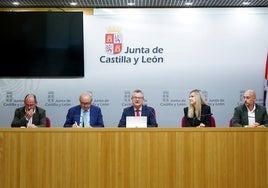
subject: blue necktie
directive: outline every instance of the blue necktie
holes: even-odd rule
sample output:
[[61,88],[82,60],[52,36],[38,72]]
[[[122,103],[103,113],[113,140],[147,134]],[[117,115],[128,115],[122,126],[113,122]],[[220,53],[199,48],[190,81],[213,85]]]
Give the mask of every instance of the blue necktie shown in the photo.
[[86,112],[89,112],[85,110],[84,112],[83,110],[83,127],[87,127],[88,125],[88,113]]

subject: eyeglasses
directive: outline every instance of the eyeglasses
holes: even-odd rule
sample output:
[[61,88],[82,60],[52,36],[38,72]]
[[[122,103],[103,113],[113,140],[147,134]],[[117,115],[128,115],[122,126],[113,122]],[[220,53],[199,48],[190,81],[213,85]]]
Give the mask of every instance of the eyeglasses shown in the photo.
[[132,99],[136,99],[140,100],[144,98],[142,97],[132,97]]
[[86,106],[90,105],[92,103],[88,102],[80,102],[81,105]]

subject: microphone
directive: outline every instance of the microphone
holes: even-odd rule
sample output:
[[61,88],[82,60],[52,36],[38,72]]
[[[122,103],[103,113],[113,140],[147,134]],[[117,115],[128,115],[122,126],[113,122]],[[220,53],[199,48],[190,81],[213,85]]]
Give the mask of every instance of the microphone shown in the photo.
[[208,114],[206,114],[200,115],[204,117],[205,116],[212,116],[214,114],[212,113]]
[[82,121],[82,126],[84,129],[84,118],[82,118],[83,123]]
[[79,126],[84,128],[84,123],[85,125],[84,120],[84,115],[81,115],[80,119],[80,123]]

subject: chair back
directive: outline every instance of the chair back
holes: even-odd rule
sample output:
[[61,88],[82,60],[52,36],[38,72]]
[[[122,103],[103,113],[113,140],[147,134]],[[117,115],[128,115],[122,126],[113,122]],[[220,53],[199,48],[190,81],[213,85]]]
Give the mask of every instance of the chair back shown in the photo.
[[[211,123],[210,127],[216,127],[216,121],[214,116],[211,116],[211,120],[210,125]],[[181,120],[181,125],[182,127],[186,127],[186,123],[185,116],[183,116]]]
[[185,116],[183,116],[181,120],[181,125],[182,127],[186,127],[186,123]]
[[151,107],[152,108],[152,112],[155,117],[156,117],[156,113],[155,109]]
[[213,127],[216,127],[216,121],[214,116],[211,116],[211,125],[209,126]]
[[232,127],[232,117],[229,121],[229,127]]
[[51,126],[51,122],[49,118],[47,116],[46,119],[46,127],[50,127]]

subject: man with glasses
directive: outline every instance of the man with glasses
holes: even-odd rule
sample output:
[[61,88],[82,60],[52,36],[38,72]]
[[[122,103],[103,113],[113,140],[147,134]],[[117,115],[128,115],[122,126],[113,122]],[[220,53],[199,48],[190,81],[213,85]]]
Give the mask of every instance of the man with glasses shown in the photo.
[[11,124],[11,127],[25,127],[29,128],[46,127],[46,112],[44,109],[37,106],[37,100],[35,95],[33,94],[27,94],[24,99],[24,106],[16,109],[15,112],[14,117]]
[[251,90],[247,90],[244,94],[244,104],[240,105],[234,109],[234,113],[232,119],[232,126],[235,127],[267,127],[268,125],[268,117],[267,112],[265,107],[257,104],[255,103],[256,99],[256,95],[255,91]]
[[144,102],[144,95],[142,91],[138,89],[133,91],[131,99],[132,101],[132,106],[128,107],[124,109],[120,120],[119,123],[118,127],[126,127],[126,117],[129,116],[147,116],[147,126],[150,127],[157,127],[158,125],[156,121],[154,109],[153,108],[143,104]]
[[64,124],[64,127],[83,128],[100,127],[104,127],[103,116],[100,107],[93,105],[92,104],[92,97],[90,93],[86,92],[85,92],[80,95],[79,100],[80,104],[70,108],[66,116],[66,120]]

